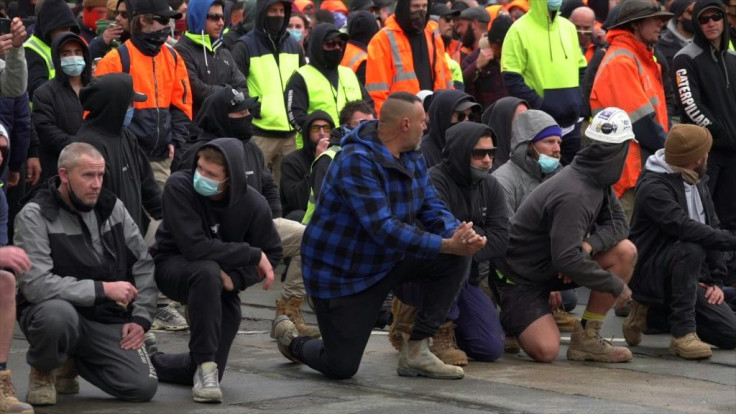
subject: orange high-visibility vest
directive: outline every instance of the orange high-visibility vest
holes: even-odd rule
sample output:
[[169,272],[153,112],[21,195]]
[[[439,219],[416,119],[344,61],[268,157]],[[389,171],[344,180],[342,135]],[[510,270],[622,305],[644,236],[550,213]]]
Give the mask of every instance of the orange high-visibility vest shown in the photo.
[[357,73],[358,69],[362,63],[367,60],[367,52],[362,49],[351,42],[347,43],[344,55],[340,65],[348,67]]

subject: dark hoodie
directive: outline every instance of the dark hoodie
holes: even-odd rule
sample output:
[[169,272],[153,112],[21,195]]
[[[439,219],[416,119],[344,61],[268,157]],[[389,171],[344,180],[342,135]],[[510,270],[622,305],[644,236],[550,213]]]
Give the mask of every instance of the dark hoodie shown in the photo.
[[470,95],[461,91],[453,90],[441,90],[434,93],[432,102],[428,111],[430,122],[428,133],[422,139],[420,149],[424,156],[428,169],[442,161],[441,155],[446,142],[445,137],[445,133],[449,127],[451,127],[450,121],[453,111],[461,102],[468,101],[475,102],[475,99]]
[[306,211],[309,196],[313,180],[311,172],[313,163],[315,159],[316,144],[309,139],[309,129],[312,123],[317,120],[322,120],[327,121],[334,129],[335,125],[330,115],[323,111],[317,110],[308,116],[304,124],[302,129],[305,133],[304,146],[300,149],[286,156],[282,163],[280,188],[282,205],[284,210],[284,215],[288,215],[291,211],[301,210]]
[[139,146],[136,138],[123,124],[126,112],[133,95],[133,81],[129,74],[109,74],[94,78],[92,82],[80,91],[80,99],[84,110],[89,112],[76,136],[75,141],[91,144],[101,152],[105,160],[105,174],[102,186],[115,194],[123,203],[134,221],[144,235],[148,220],[143,209],[153,218],[161,220],[161,193],[154,179],[150,164],[144,152]]
[[[325,58],[322,44],[325,38],[340,31],[332,24],[320,23],[310,34],[309,53],[309,65],[314,67],[328,79],[335,90],[346,94],[350,93],[350,89],[346,88],[344,80],[340,80],[337,67],[339,63],[332,65],[328,64]],[[310,94],[306,83],[300,72],[295,72],[288,81],[285,92],[285,98],[289,120],[294,128],[301,133],[310,109]],[[372,104],[373,100],[361,84],[360,89],[362,99]],[[337,107],[335,113],[339,113],[342,108]],[[353,76],[351,72],[347,75]]]
[[[67,5],[63,0],[45,0],[39,10],[33,35],[47,45],[52,45],[51,33],[55,30],[61,28],[70,28],[72,32],[79,33],[79,28],[78,23],[73,14]],[[45,60],[39,54],[26,47],[26,59],[28,71],[28,88],[29,98],[33,100],[33,95],[36,89],[49,79],[49,74]],[[61,69],[55,64],[57,76]]]
[[[376,21],[376,17],[373,13],[366,11],[351,12],[348,20],[347,27],[348,33],[350,37],[349,43],[367,53],[367,46],[372,38],[380,29]],[[362,85],[365,84],[367,60],[364,60],[358,67],[355,72]]]
[[511,152],[512,129],[514,117],[518,105],[523,104],[529,108],[529,104],[524,100],[514,97],[504,97],[495,102],[484,111],[481,118],[483,123],[489,126],[496,134],[496,140],[495,145],[497,149],[495,155],[493,163],[492,171],[496,170],[509,160]]
[[52,61],[57,69],[55,78],[41,85],[37,90],[33,99],[32,123],[36,134],[40,142],[40,159],[42,171],[41,182],[45,182],[51,176],[56,175],[58,156],[62,149],[73,140],[82,123],[83,110],[79,98],[70,85],[68,76],[60,68],[60,48],[69,41],[75,41],[81,45],[86,65],[81,75],[83,85],[87,85],[92,77],[90,55],[86,44],[78,35],[68,32],[64,32],[57,35],[52,44]]
[[[222,88],[205,100],[195,121],[200,132],[196,140],[185,150],[180,163],[172,167],[172,171],[187,169],[192,163],[196,164],[197,152],[208,143],[217,138],[233,136],[230,126],[228,114],[228,105],[231,95],[230,89]],[[265,160],[262,150],[251,140],[251,136],[245,137],[235,137],[241,142],[244,149],[244,154],[240,159],[239,164],[244,172],[246,183],[267,199],[274,219],[282,216],[282,210],[278,188],[270,172],[265,166]]]
[[241,37],[253,30],[256,16],[256,0],[249,0],[244,2],[244,19],[237,25],[230,28],[223,36],[223,45],[230,50],[231,50],[240,37]]
[[[736,152],[736,117],[732,114],[736,104],[736,56],[729,49],[729,32],[730,26],[726,17],[722,21],[724,29],[720,41],[720,51],[716,50],[704,36],[701,25],[696,23],[693,42],[678,53],[673,60],[672,75],[677,91],[679,107],[682,122],[695,124],[708,128],[713,137],[713,151]],[[704,10],[714,8],[726,15],[726,10],[720,0],[704,0],[695,2],[692,19],[695,23]]]
[[470,280],[473,281],[485,276],[484,272],[479,273],[479,263],[503,258],[507,249],[509,216],[505,205],[504,192],[497,180],[489,174],[480,181],[473,181],[470,164],[472,150],[481,137],[495,135],[488,126],[473,122],[462,122],[447,130],[447,143],[442,153],[442,162],[429,170],[430,178],[440,197],[459,221],[473,222],[476,233],[488,239],[485,247],[473,255]]
[[[418,32],[412,28],[411,21],[410,0],[398,0],[395,9],[395,18],[410,43],[414,68],[419,84],[419,90],[434,90],[434,85],[431,60],[425,35],[423,30]],[[429,19],[429,14],[427,10],[425,17],[425,26]]]
[[592,142],[589,146],[578,152],[571,165],[543,183],[532,192],[511,218],[509,234],[509,244],[505,260],[499,261],[498,266],[506,277],[518,284],[547,286],[551,290],[561,289],[558,273],[562,273],[576,284],[618,296],[623,288],[624,282],[613,274],[601,268],[580,245],[584,240],[593,247],[592,255],[610,248],[627,237],[629,229],[624,212],[611,187],[619,178],[624,166],[629,147],[628,142],[614,145]]
[[159,263],[171,256],[180,255],[189,261],[211,260],[217,263],[221,269],[231,276],[235,289],[239,291],[259,281],[257,266],[264,252],[274,268],[279,262],[282,255],[281,241],[273,223],[267,202],[258,192],[248,186],[245,168],[240,168],[245,162],[245,150],[241,142],[233,138],[219,138],[202,146],[217,148],[226,158],[228,176],[227,197],[221,201],[214,201],[197,193],[192,185],[197,159],[193,159],[190,167],[172,174],[167,181],[163,194],[163,220],[156,234],[156,244],[151,248],[155,262]]

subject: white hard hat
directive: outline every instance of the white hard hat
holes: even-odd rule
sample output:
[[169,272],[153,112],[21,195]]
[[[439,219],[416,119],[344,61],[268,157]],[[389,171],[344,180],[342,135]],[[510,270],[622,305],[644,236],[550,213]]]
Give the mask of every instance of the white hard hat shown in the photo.
[[585,132],[585,136],[589,139],[603,143],[618,144],[631,140],[636,141],[633,131],[632,123],[626,112],[621,109],[613,107],[609,107],[602,110],[595,115]]

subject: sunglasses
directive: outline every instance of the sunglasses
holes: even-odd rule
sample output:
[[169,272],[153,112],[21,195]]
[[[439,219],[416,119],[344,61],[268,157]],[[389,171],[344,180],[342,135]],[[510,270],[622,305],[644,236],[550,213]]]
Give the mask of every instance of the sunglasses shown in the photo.
[[473,149],[471,154],[473,159],[476,160],[482,160],[487,156],[491,159],[493,159],[495,154],[496,148],[492,148],[490,149]]
[[468,114],[464,112],[455,112],[457,119],[458,122],[462,122],[466,120],[473,120],[474,118],[474,114],[472,113]]
[[331,126],[327,124],[328,125],[311,125],[310,128],[310,132],[312,133],[316,133],[322,131],[329,133],[333,130]]
[[122,19],[126,19],[126,21],[129,17],[127,11],[116,11],[115,14],[116,16],[120,16]]
[[345,45],[345,41],[338,39],[334,39],[332,40],[327,40],[323,41],[323,49],[325,50],[344,49]]
[[156,21],[163,25],[168,25],[170,22],[170,17],[158,16],[159,15],[154,15],[150,18],[152,18],[152,20]]
[[717,22],[722,20],[724,17],[723,13],[719,12],[717,12],[709,16],[702,16],[698,17],[698,21],[701,25],[705,25],[709,23],[709,21]]
[[209,20],[217,22],[221,20],[225,21],[224,20],[224,15],[222,14],[207,14],[206,17]]

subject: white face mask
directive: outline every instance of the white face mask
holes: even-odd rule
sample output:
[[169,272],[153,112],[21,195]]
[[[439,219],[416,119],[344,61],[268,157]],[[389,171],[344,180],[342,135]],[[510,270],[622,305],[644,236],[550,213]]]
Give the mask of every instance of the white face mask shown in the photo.
[[547,4],[548,6],[548,10],[551,11],[557,11],[561,8],[562,2],[562,0],[548,0]]

